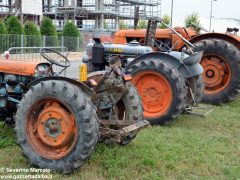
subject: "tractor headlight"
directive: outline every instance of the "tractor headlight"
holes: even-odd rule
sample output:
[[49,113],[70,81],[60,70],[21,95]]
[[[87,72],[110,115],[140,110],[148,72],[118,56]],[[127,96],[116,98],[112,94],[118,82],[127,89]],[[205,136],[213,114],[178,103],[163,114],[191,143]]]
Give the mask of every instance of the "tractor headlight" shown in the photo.
[[49,64],[40,64],[36,67],[35,72],[35,77],[37,78],[41,77],[46,76],[49,74]]

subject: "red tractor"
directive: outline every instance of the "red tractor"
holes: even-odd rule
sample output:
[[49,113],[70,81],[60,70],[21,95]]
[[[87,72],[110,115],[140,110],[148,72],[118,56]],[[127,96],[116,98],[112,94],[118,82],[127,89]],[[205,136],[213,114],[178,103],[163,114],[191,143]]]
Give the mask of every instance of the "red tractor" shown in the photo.
[[[97,76],[93,76],[84,84],[76,80],[62,76],[62,74],[70,65],[69,60],[56,50],[43,48],[39,51],[44,59],[43,62],[32,53],[26,58],[27,54],[23,54],[19,61],[12,58],[14,56],[19,57],[19,54],[14,54],[7,60],[1,58],[0,63],[0,119],[6,123],[15,126],[15,130],[17,135],[17,141],[23,151],[23,155],[29,159],[31,165],[41,168],[47,168],[65,173],[69,173],[83,165],[90,157],[100,137],[101,141],[110,141],[125,145],[135,138],[139,130],[150,124],[142,119],[143,110],[141,104],[141,100],[136,90],[123,75],[120,67],[114,64],[109,70],[104,72],[102,76],[98,76],[98,79],[94,80]],[[22,52],[30,52],[29,48],[19,50]]]
[[[234,99],[239,94],[240,88],[240,36],[237,35],[238,29],[234,28],[228,28],[226,34],[218,33],[213,33],[199,34],[195,31],[188,28],[177,27],[173,29],[196,46],[193,50],[198,52],[200,51],[204,51],[204,53],[200,63],[204,69],[203,78],[205,86],[204,91],[204,95],[202,101],[204,102],[218,105],[226,103]],[[154,50],[164,52],[168,51],[169,49],[177,51],[182,51],[185,45],[182,39],[175,33],[170,29],[157,29],[156,32],[150,32],[155,38],[155,43],[148,44],[146,37],[149,32],[148,29],[130,29],[126,30],[120,30],[116,32],[114,36],[113,43],[118,44],[125,44],[135,40],[139,42],[144,45],[151,45]]]

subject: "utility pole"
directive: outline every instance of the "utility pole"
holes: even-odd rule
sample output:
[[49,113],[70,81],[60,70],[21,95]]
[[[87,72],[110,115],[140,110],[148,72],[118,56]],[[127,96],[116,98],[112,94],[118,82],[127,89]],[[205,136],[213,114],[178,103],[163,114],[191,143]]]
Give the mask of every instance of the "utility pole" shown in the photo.
[[173,27],[173,0],[172,0],[171,9],[171,27]]
[[218,0],[211,0],[211,8],[210,15],[210,19],[209,32],[211,32],[212,26],[212,20],[213,14],[212,16],[213,10],[213,2]]

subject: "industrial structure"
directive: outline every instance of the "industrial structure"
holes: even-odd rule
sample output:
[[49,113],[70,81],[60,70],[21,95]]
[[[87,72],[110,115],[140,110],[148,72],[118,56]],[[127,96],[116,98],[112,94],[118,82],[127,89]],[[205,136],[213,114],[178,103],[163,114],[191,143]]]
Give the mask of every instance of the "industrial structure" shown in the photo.
[[[0,0],[0,14],[2,18],[6,18],[10,15],[15,15],[21,17],[22,22],[29,19],[34,20],[37,24],[39,20],[40,21],[39,17],[46,16],[50,17],[54,22],[58,30],[62,30],[61,29],[66,21],[70,20],[74,22],[80,30],[107,31],[113,31],[118,30],[119,26],[123,26],[127,28],[133,27],[133,22],[135,9],[139,8],[140,15],[140,19],[146,19],[150,17],[161,17],[161,0],[23,0]],[[40,8],[41,13],[38,12]],[[33,11],[37,11],[36,13]]]

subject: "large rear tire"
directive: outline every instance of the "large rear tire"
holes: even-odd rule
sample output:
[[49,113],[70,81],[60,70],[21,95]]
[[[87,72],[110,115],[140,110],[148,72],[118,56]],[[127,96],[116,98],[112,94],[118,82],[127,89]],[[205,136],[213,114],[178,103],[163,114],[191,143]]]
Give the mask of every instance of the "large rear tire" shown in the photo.
[[60,81],[51,80],[43,82],[32,87],[22,99],[18,107],[16,118],[16,130],[18,143],[22,149],[25,157],[29,159],[31,165],[41,168],[47,168],[64,173],[69,173],[83,165],[86,160],[88,160],[94,149],[98,139],[98,128],[97,117],[95,109],[87,96],[77,87],[69,83]]
[[180,75],[178,71],[169,64],[156,59],[152,59],[150,58],[136,63],[128,67],[128,72],[132,75],[133,79],[132,82],[136,87],[141,97],[144,110],[144,118],[148,120],[152,124],[158,124],[162,125],[177,117],[178,115],[182,113],[186,105],[187,93],[187,88],[185,84],[185,79]]
[[238,94],[240,90],[240,54],[237,48],[233,45],[223,40],[213,39],[208,39],[206,40],[202,40],[195,43],[196,47],[196,51],[204,50],[204,54],[201,63],[204,69],[203,77],[205,85],[204,94],[202,101],[206,103],[221,105],[235,99]]

